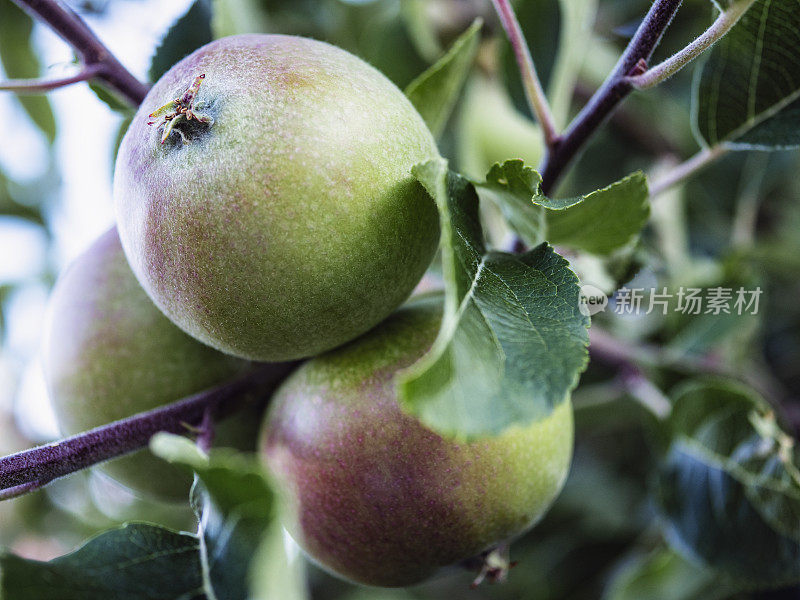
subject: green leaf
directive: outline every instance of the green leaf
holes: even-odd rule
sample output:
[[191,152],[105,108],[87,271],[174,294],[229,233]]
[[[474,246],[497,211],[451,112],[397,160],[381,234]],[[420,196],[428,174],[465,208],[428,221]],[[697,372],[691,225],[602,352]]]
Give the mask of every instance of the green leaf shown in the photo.
[[584,250],[596,254],[607,254],[630,243],[640,232],[646,223],[649,216],[648,188],[646,178],[642,172],[636,172],[606,187],[584,196],[581,201],[571,205],[562,210],[548,212],[547,225],[548,238],[553,243]]
[[479,33],[482,26],[482,19],[477,19],[454,43],[447,53],[428,69],[408,85],[405,92],[408,98],[412,102],[436,137],[441,134],[461,92],[474,62],[479,40]]
[[123,139],[133,120],[133,115],[127,115],[120,123],[117,130],[112,147],[111,163],[113,170],[113,165],[115,164],[119,149]]
[[766,588],[800,583],[800,474],[797,469],[794,441],[780,430],[770,409],[754,392],[736,383],[722,380],[689,382],[675,394],[673,411],[668,424],[673,439],[659,471],[656,501],[666,523],[667,538],[675,549],[691,559],[699,560],[730,578]]
[[[254,457],[225,449],[215,450],[208,457],[186,438],[168,434],[157,434],[151,441],[152,452],[172,463],[190,467],[197,475],[201,488],[195,487],[193,492],[201,523],[201,532],[207,557],[208,580],[218,600],[237,600],[253,597],[258,600],[292,600],[306,598],[303,575],[297,560],[292,561],[287,557],[282,541],[282,530],[276,519],[277,508],[272,486]],[[264,569],[280,579],[264,580]],[[251,583],[257,592],[251,597]]]
[[544,241],[596,254],[605,255],[627,245],[634,240],[646,223],[649,216],[648,190],[645,176],[639,171],[609,186],[581,197],[561,199],[549,199],[541,193],[541,176],[518,160],[508,160],[501,164],[494,165],[488,174],[485,182],[477,184],[482,197],[498,204],[513,227],[527,244],[533,246]]
[[252,33],[261,33],[269,30],[269,25],[263,2],[259,0],[213,0],[212,32],[215,39],[232,35]]
[[431,18],[430,11],[431,6],[429,0],[401,0],[400,5],[402,18],[408,31],[410,39],[421,56],[430,62],[434,62],[443,52],[443,48],[440,42],[435,21]]
[[32,561],[8,554],[0,555],[0,597],[9,600],[145,600],[197,600],[204,599],[198,538],[194,536],[143,523],[132,523],[103,533],[87,542],[74,552],[47,562]]
[[695,84],[694,106],[697,133],[701,143],[711,146],[721,144],[737,149],[761,148],[770,149],[797,147],[800,143],[800,0],[757,0],[727,35],[712,48]]
[[212,41],[212,13],[210,0],[195,0],[185,14],[174,23],[165,36],[152,57],[148,75],[150,81],[155,82],[176,63],[196,49]]
[[0,170],[0,216],[10,216],[24,219],[41,226],[45,225],[44,217],[42,213],[41,207],[24,204],[16,200],[9,190],[9,181],[4,174]]
[[114,92],[100,83],[96,82],[91,82],[87,85],[93,91],[97,98],[107,105],[113,111],[129,115],[133,112],[132,107],[126,101],[121,98]]
[[[275,518],[276,508],[271,485],[253,456],[229,450],[215,450],[208,457],[186,438],[160,433],[150,441],[153,452],[175,464],[187,466],[196,472],[198,482],[192,492],[200,523],[200,534],[179,533],[155,525],[135,523],[102,533],[74,552],[47,562],[30,561],[10,554],[0,554],[0,598],[11,600],[205,600],[302,600],[306,599],[302,563],[288,558],[282,543],[282,530]],[[272,576],[269,582],[262,581],[264,566]]]
[[254,558],[254,564],[260,567],[251,571],[251,595],[249,600],[308,600],[308,595],[305,580],[305,561],[298,556],[290,557],[285,548],[285,534],[283,528],[274,523],[267,532]]
[[649,554],[635,556],[628,560],[620,570],[616,572],[605,592],[602,600],[696,600],[700,597],[704,600],[721,600],[729,598],[737,592],[742,591],[741,587],[720,579],[714,572],[691,563],[667,548],[659,548]]
[[569,396],[587,362],[588,318],[579,312],[579,282],[566,261],[545,243],[522,255],[490,252],[485,248],[478,214],[478,198],[472,183],[448,169],[446,160],[438,159],[414,167],[414,174],[435,200],[440,211],[443,276],[446,290],[444,315],[440,333],[428,354],[401,375],[397,386],[403,406],[435,430],[460,438],[496,434],[515,424],[526,424],[542,418]]
[[[7,77],[24,79],[40,77],[41,68],[39,61],[32,47],[31,36],[33,25],[31,18],[9,0],[0,0],[0,60]],[[56,123],[49,100],[44,96],[21,96],[17,97],[24,109],[36,125],[45,135],[50,143],[54,141],[56,133]]]

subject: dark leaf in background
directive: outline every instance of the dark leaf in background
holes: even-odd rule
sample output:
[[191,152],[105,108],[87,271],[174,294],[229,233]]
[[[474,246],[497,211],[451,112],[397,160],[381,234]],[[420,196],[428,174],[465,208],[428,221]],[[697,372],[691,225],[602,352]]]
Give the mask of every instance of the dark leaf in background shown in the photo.
[[665,520],[667,537],[674,548],[691,560],[699,561],[729,578],[766,588],[780,587],[800,582],[800,481],[793,440],[778,427],[774,414],[756,394],[733,382],[713,380],[687,383],[677,392],[669,425],[673,439],[659,472],[656,500]]
[[130,114],[132,111],[132,107],[125,101],[119,97],[111,90],[106,87],[101,83],[95,82],[89,82],[89,87],[95,94],[97,98],[107,105],[113,111],[125,114]]
[[29,561],[9,554],[0,555],[0,597],[8,600],[207,600],[203,590],[198,538],[190,534],[176,532],[153,525],[141,523],[133,523],[105,532],[90,540],[76,551],[48,562]]
[[691,563],[667,548],[659,548],[647,555],[636,555],[629,557],[615,574],[604,595],[603,600],[722,600],[727,599],[743,590],[741,586],[722,580],[711,571]]
[[152,58],[148,73],[148,77],[151,82],[156,82],[169,68],[196,49],[208,43],[213,40],[212,25],[212,10],[210,0],[195,0],[186,13],[175,22],[164,37]]
[[708,59],[699,74],[694,101],[697,131],[703,143],[711,146],[722,143],[743,149],[752,148],[770,149],[800,146],[800,0],[757,0],[736,25],[710,52]]
[[[522,0],[514,3],[516,14],[535,61],[538,75],[542,82],[549,82],[555,65],[559,41],[561,22],[559,3],[555,1]],[[502,73],[514,103],[519,111],[533,119],[526,99],[514,53],[503,35],[501,39],[502,49]],[[502,28],[497,24],[498,30],[502,33]]]

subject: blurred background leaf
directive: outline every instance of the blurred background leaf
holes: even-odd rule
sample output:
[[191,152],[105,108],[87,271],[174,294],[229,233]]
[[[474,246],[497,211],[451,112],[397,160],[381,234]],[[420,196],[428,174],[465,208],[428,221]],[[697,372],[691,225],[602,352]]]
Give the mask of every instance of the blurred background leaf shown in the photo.
[[[42,69],[33,46],[32,36],[33,24],[31,18],[9,0],[0,0],[0,61],[7,77],[17,79],[32,79],[42,77]],[[31,119],[52,144],[56,134],[56,122],[50,103],[46,96],[17,96],[19,101]]]
[[694,101],[697,121],[697,130],[702,143],[711,146],[722,143],[740,148],[782,148],[800,146],[800,4],[795,0],[757,0],[728,34],[711,51],[699,75]]
[[185,14],[175,22],[163,38],[160,44],[153,55],[148,73],[148,77],[151,82],[157,81],[173,65],[196,49],[212,41],[212,17],[211,0],[194,0]]
[[732,579],[767,588],[800,583],[800,479],[793,440],[780,429],[773,412],[752,392],[738,385],[722,381],[685,383],[675,395],[673,412],[669,420],[673,438],[659,473],[656,500],[666,520],[667,538],[675,549],[690,559],[697,560]]

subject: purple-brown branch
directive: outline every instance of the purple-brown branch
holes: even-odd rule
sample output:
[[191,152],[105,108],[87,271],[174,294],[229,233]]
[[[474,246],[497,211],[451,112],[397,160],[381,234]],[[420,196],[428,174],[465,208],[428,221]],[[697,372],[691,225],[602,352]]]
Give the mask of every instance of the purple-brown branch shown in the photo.
[[0,82],[0,91],[9,91],[18,94],[39,94],[48,92],[63,87],[77,83],[90,80],[98,76],[100,72],[100,65],[95,64],[83,68],[75,74],[58,78],[46,79],[30,79],[8,80]]
[[[33,17],[45,23],[75,50],[85,69],[91,69],[93,77],[102,82],[133,105],[138,106],[147,94],[148,87],[129,72],[98,38],[83,20],[73,11],[58,0],[13,0],[19,6]],[[40,91],[48,91],[62,85],[52,85],[48,87],[45,81],[36,82],[40,87]],[[19,85],[23,82],[13,82]]]
[[768,372],[755,363],[748,364],[745,368],[736,368],[726,364],[717,356],[710,354],[686,357],[669,355],[662,347],[654,344],[629,342],[617,339],[600,327],[593,325],[590,331],[590,355],[592,359],[617,369],[620,374],[620,380],[629,392],[644,391],[649,394],[647,387],[652,385],[644,374],[644,370],[654,368],[660,369],[667,368],[697,375],[715,375],[740,381],[758,392],[774,407],[779,410],[787,424],[791,426],[795,437],[800,434],[800,403],[795,394],[786,388]]
[[147,445],[151,437],[158,432],[185,434],[200,431],[201,435],[208,435],[209,417],[225,417],[247,403],[265,397],[293,367],[295,363],[267,364],[236,380],[160,408],[133,416],[60,441],[0,458],[0,500],[16,496],[36,489],[56,479],[107,460],[133,452]]
[[574,120],[558,142],[548,153],[540,169],[542,176],[542,189],[544,193],[551,193],[565,170],[581,150],[586,142],[609,117],[623,99],[632,91],[633,87],[627,78],[643,72],[655,49],[680,6],[683,0],[655,0],[643,21],[620,58],[616,66],[604,83]]

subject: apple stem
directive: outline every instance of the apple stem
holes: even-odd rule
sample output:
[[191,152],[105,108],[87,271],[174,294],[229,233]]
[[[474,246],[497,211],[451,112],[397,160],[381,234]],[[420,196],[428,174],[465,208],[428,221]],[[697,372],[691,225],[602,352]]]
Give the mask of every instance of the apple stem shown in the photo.
[[479,572],[477,576],[470,585],[470,589],[476,589],[484,580],[491,584],[504,582],[507,578],[509,570],[514,567],[518,563],[510,561],[510,547],[508,543],[503,543],[493,549],[483,553],[478,558],[478,565]]
[[530,50],[512,6],[509,0],[491,0],[508,38],[517,61],[524,89],[530,107],[542,129],[547,147],[551,148],[559,142],[559,135],[553,114],[539,79]]
[[146,446],[153,435],[162,431],[176,434],[199,433],[198,442],[209,446],[213,438],[212,419],[227,416],[248,404],[266,397],[297,363],[277,363],[264,365],[240,378],[165,406],[96,428],[63,440],[0,458],[0,500],[12,498],[39,488],[56,479],[107,460],[133,452]]
[[45,23],[66,42],[73,48],[83,65],[80,77],[53,82],[29,81],[13,81],[13,88],[23,88],[24,92],[46,91],[72,83],[93,79],[100,81],[134,106],[138,106],[144,100],[149,88],[130,73],[77,14],[58,0],[12,0],[33,17]]

